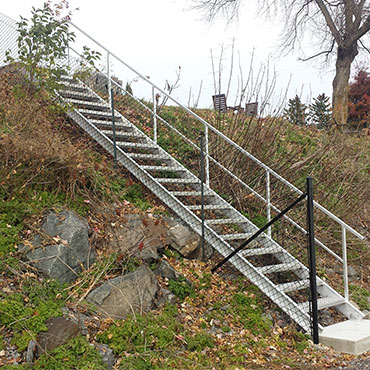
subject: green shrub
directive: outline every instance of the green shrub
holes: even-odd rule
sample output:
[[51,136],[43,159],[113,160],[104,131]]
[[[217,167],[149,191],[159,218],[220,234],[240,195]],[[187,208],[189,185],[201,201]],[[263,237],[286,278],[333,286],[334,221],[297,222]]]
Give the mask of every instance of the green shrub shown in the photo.
[[170,280],[168,286],[169,290],[181,300],[183,300],[187,297],[189,296],[191,297],[195,297],[195,292],[194,288],[184,277],[180,276],[178,280]]

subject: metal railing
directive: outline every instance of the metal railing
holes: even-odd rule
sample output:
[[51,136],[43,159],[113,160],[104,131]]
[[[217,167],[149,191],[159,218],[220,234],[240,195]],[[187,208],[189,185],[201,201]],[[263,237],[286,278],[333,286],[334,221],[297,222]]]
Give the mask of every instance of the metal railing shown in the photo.
[[[280,208],[271,201],[271,183],[273,179],[288,187],[291,192],[302,196],[303,192],[243,148],[234,142],[220,131],[165,91],[150,81],[149,77],[140,73],[76,25],[70,21],[70,25],[77,36],[74,45],[70,45],[68,56],[68,63],[72,66],[73,60],[82,59],[81,54],[77,50],[79,46],[89,43],[91,49],[99,51],[106,63],[106,67],[100,68],[99,73],[108,80],[107,92],[108,100],[112,104],[112,87],[119,90],[124,94],[135,100],[137,104],[151,115],[153,127],[153,140],[157,143],[159,135],[159,122],[178,135],[196,151],[200,152],[199,146],[161,115],[157,99],[157,93],[165,99],[191,117],[203,127],[205,156],[204,160],[205,182],[209,186],[211,179],[210,163],[214,165],[237,182],[264,203],[266,207],[266,218],[269,223],[271,219],[271,212],[281,213]],[[263,195],[222,164],[209,153],[209,138],[211,133],[243,155],[245,159],[250,160],[265,172],[265,194]],[[328,253],[343,265],[344,296],[347,301],[349,299],[347,257],[347,231],[359,239],[364,240],[363,236],[320,204],[314,201],[314,207],[339,225],[341,229],[342,256],[340,256],[319,239],[315,237],[315,243]],[[122,73],[122,68],[124,76],[128,80],[135,81],[145,85],[145,99],[150,100],[151,104],[147,104],[129,92],[113,79],[113,73]],[[307,236],[307,230],[297,222],[285,214],[285,219],[301,232]],[[0,14],[0,23],[10,19]],[[5,46],[1,42],[0,55],[4,52]],[[266,232],[271,238],[271,227]],[[5,48],[10,48],[9,42]]]

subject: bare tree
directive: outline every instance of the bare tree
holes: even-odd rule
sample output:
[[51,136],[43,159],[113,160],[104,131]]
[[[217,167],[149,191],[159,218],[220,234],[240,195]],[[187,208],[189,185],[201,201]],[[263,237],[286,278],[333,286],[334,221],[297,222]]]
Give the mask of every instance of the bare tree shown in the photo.
[[[301,59],[306,61],[318,57],[323,57],[327,60],[333,54],[336,59],[336,71],[333,83],[333,118],[336,123],[342,125],[347,123],[348,111],[348,88],[351,66],[359,51],[363,50],[370,53],[370,48],[366,47],[362,37],[370,31],[370,0],[260,0],[261,9],[269,14],[280,11],[283,15],[285,24],[282,47],[288,51],[301,47],[301,41],[309,33],[316,41],[317,53],[307,58]],[[220,14],[230,20],[234,19],[237,15],[242,0],[193,0],[196,8],[206,12],[206,18],[210,21]]]

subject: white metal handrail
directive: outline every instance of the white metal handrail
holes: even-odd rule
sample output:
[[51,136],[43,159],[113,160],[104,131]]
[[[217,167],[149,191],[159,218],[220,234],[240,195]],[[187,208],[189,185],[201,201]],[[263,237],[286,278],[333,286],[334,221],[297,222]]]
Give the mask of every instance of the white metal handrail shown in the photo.
[[[205,126],[249,158],[269,173],[286,185],[297,194],[301,195],[304,193],[277,173],[247,151],[234,142],[221,132],[194,112],[187,107],[183,105],[170,95],[153,83],[145,76],[140,73],[130,66],[120,58],[93,38],[88,34],[72,22],[69,22],[71,25],[108,53],[108,55],[115,57],[117,60],[143,80],[145,81],[158,91],[199,121]],[[317,202],[314,202],[314,206],[345,228],[358,238],[364,240],[365,238],[359,233],[346,223]]]

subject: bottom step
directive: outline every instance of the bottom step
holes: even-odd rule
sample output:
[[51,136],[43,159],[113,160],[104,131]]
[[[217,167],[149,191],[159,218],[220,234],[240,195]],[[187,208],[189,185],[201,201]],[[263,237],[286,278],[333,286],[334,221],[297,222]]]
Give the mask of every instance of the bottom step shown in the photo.
[[[317,300],[318,310],[320,310],[325,308],[337,306],[346,302],[344,298],[330,297],[322,297],[324,298],[320,298]],[[309,312],[310,308],[309,306],[309,302],[302,302],[304,303],[299,303],[298,306],[299,307],[306,312]]]
[[358,355],[370,351],[370,320],[349,320],[347,321],[341,322],[324,328],[319,336],[320,342],[325,345],[331,347],[336,351]]

